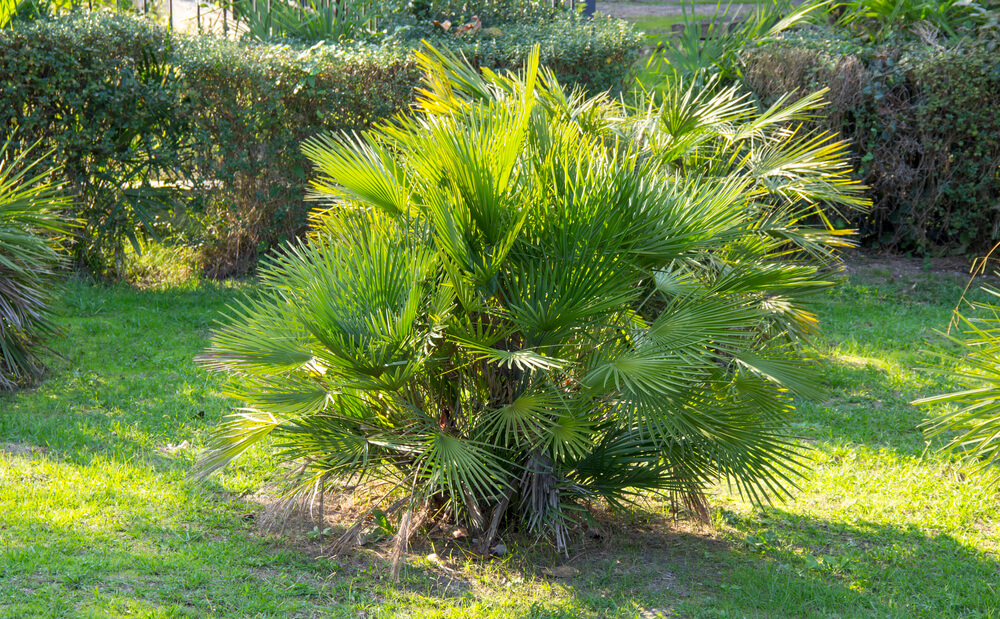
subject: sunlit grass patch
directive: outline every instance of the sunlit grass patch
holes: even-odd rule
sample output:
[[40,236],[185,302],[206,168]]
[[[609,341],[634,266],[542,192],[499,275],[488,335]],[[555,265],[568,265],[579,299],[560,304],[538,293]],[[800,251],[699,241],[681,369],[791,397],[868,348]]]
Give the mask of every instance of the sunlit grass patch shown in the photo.
[[125,258],[125,272],[128,280],[139,287],[168,287],[181,285],[196,281],[200,277],[201,269],[199,254],[197,248],[179,244],[171,244],[152,241],[143,244],[138,251],[131,245],[126,245]]
[[[397,584],[387,577],[386,548],[374,542],[343,558],[324,556],[332,537],[311,535],[312,520],[264,533],[257,524],[268,498],[254,493],[278,473],[266,447],[255,451],[203,485],[186,479],[208,429],[238,405],[222,395],[222,383],[192,363],[223,304],[252,284],[184,283],[152,289],[70,283],[63,298],[67,338],[56,342],[46,381],[37,390],[0,398],[0,617],[359,617],[652,617],[900,617],[1000,617],[1000,501],[997,478],[977,476],[954,460],[938,456],[918,428],[926,413],[908,404],[914,398],[948,389],[947,381],[918,369],[927,341],[936,342],[966,281],[963,273],[925,269],[918,260],[872,265],[854,261],[845,285],[825,296],[817,308],[823,328],[816,342],[825,397],[798,404],[795,431],[811,449],[808,471],[790,500],[758,508],[719,488],[713,495],[712,525],[704,526],[658,501],[646,503],[631,517],[613,517],[596,505],[594,523],[574,531],[569,559],[533,536],[510,535],[507,555],[485,562],[471,557],[446,533],[417,538]],[[573,569],[566,578],[545,574],[563,565]],[[426,558],[433,552],[445,558],[444,565]],[[332,502],[327,526],[336,526]]]

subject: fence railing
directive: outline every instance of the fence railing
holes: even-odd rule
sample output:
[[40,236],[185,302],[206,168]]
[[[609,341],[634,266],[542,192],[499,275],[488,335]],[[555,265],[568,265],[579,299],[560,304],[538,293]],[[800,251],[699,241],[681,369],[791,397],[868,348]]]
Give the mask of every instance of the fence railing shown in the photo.
[[[379,25],[377,15],[366,19],[371,9],[371,2],[351,0],[249,0],[248,7],[250,14],[270,14],[272,3],[277,2],[285,2],[285,6],[299,5],[300,11],[310,10],[315,11],[332,11],[333,15],[349,7],[357,9],[360,17],[371,27],[377,30]],[[212,12],[218,14],[221,10],[221,22],[224,32],[229,30],[228,22],[230,14],[236,21],[236,16],[230,7],[223,4],[213,8]],[[575,12],[580,4],[579,0],[548,0],[553,8],[564,8]],[[595,0],[583,0],[583,15],[590,16],[594,14],[596,5]],[[202,30],[202,6],[212,6],[198,3],[197,28]],[[165,0],[172,4],[175,0]]]
[[[185,29],[210,30],[225,34],[235,33],[247,27],[248,22],[255,19],[260,22],[263,16],[271,16],[273,4],[281,3],[284,9],[298,10],[300,18],[322,11],[327,12],[331,19],[336,19],[341,11],[350,10],[356,12],[355,19],[359,19],[369,27],[378,28],[378,16],[367,17],[372,8],[372,0],[217,0],[213,2],[209,0],[70,0],[70,7],[92,10],[96,7],[110,6],[120,11],[131,10],[140,15],[155,13],[160,16],[170,29],[181,27]],[[565,8],[575,12],[583,3],[583,14],[588,16],[594,13],[595,0],[548,0],[553,8]],[[0,0],[0,9],[10,3],[12,11],[18,0]],[[273,34],[270,30],[274,24],[269,23],[262,26],[259,22],[256,26],[265,28],[268,35]]]

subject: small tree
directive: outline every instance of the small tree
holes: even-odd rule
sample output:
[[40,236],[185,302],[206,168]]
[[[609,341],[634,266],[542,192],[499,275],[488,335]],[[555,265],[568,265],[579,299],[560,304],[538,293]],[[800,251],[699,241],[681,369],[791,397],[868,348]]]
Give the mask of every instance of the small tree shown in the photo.
[[309,240],[293,244],[262,268],[263,295],[231,308],[229,324],[216,332],[202,362],[233,377],[231,393],[249,406],[220,427],[200,472],[209,475],[265,436],[276,436],[283,458],[303,463],[291,490],[311,490],[332,477],[391,483],[399,492],[392,507],[405,513],[396,541],[401,552],[412,530],[411,512],[434,501],[468,524],[485,552],[505,518],[550,533],[558,549],[567,548],[567,527],[587,501],[601,499],[618,509],[644,493],[675,493],[704,514],[703,490],[721,476],[754,500],[786,491],[797,472],[798,446],[788,428],[793,393],[814,393],[808,361],[796,345],[816,323],[806,304],[810,296],[831,285],[832,248],[843,244],[840,232],[803,225],[818,199],[859,206],[858,186],[845,179],[841,145],[784,128],[819,103],[815,97],[759,115],[732,89],[713,95],[682,89],[631,109],[606,97],[568,93],[533,60],[521,75],[478,74],[466,65],[433,50],[419,57],[427,76],[415,114],[366,133],[313,139],[303,148],[321,174],[314,196],[326,202]]

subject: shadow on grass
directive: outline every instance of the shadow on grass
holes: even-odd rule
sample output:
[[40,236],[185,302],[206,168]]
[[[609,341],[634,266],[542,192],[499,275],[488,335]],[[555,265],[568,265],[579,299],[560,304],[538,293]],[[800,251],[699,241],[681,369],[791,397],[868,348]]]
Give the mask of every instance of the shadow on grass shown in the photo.
[[[9,488],[0,491],[4,520],[0,535],[0,616],[51,616],[52,607],[71,617],[93,608],[112,616],[129,612],[168,616],[356,616],[363,610],[370,617],[408,613],[414,616],[623,617],[673,616],[688,617],[899,617],[990,616],[1000,611],[1000,560],[966,547],[953,537],[905,527],[859,522],[845,524],[771,508],[744,518],[724,511],[716,528],[666,519],[661,510],[620,516],[598,513],[598,535],[574,532],[568,559],[530,534],[508,534],[503,540],[510,550],[504,557],[486,562],[471,559],[456,542],[417,536],[399,582],[389,579],[388,546],[374,543],[347,556],[324,558],[323,542],[292,528],[284,535],[262,535],[245,512],[255,511],[206,488],[182,487],[156,473],[90,469],[59,462],[62,474],[41,460],[22,459],[4,473]],[[566,579],[546,573],[562,566],[573,568]],[[424,558],[432,551],[447,559],[444,565]],[[75,479],[79,487],[67,492],[67,484]]]
[[827,387],[826,399],[819,401],[798,401],[796,408],[796,430],[808,439],[868,445],[873,447],[886,446],[910,455],[919,455],[924,446],[918,426],[924,418],[924,412],[908,404],[916,396],[913,390],[897,391],[890,388],[888,372],[874,365],[853,366],[828,360],[823,363],[823,373]]
[[[414,614],[550,617],[654,616],[657,611],[684,617],[891,617],[990,616],[1000,612],[997,597],[1000,564],[947,535],[931,535],[919,530],[858,522],[848,525],[771,509],[765,518],[733,522],[713,530],[647,517],[605,519],[601,540],[578,536],[567,561],[530,537],[506,539],[512,551],[500,560],[485,564],[456,562],[451,572],[422,558],[441,547],[417,544],[399,583],[390,582],[384,548],[364,549],[352,557],[324,559],[321,544],[294,536],[261,536],[211,484],[198,491],[170,490],[186,461],[155,456],[163,445],[194,438],[234,407],[219,394],[220,381],[192,363],[220,309],[238,292],[222,287],[210,290],[145,291],[83,288],[67,298],[68,335],[55,346],[63,357],[53,358],[50,380],[31,393],[0,399],[0,440],[49,447],[54,458],[79,467],[81,492],[70,500],[34,506],[35,496],[57,491],[41,478],[17,481],[0,512],[0,616],[72,616],[96,609],[110,616],[131,613],[170,616],[340,616]],[[801,407],[804,434],[890,449],[916,456],[925,447],[916,426],[924,414],[906,403],[918,394],[893,387],[887,371],[875,365],[839,364],[827,375],[838,401]],[[132,467],[136,458],[149,461],[144,482],[124,477],[128,483],[95,483],[106,471],[93,463],[97,454]],[[563,579],[548,577],[542,571],[562,565],[573,567],[579,574]],[[162,498],[151,497],[149,485],[162,483]]]
[[748,520],[734,522],[731,551],[724,559],[731,570],[716,601],[697,605],[750,617],[812,616],[871,617],[918,617],[997,616],[1000,612],[1000,558],[967,547],[950,535],[928,533],[915,527],[891,526],[861,521],[848,524],[807,517],[778,509],[769,509]]
[[[669,523],[655,516],[647,518],[612,517],[604,520],[604,539],[577,539],[569,560],[537,547],[517,554],[506,563],[505,579],[516,575],[528,581],[551,582],[566,600],[556,608],[538,608],[538,616],[632,616],[731,617],[891,617],[996,616],[1000,611],[1000,557],[987,556],[965,546],[949,535],[930,535],[917,529],[860,522],[847,525],[770,509],[765,517],[708,529],[687,522]],[[579,573],[568,580],[545,577],[545,566],[563,564],[573,567]]]
[[[633,609],[639,616],[722,617],[983,617],[1000,615],[1000,557],[988,556],[965,546],[949,535],[930,535],[917,529],[860,522],[847,525],[770,509],[763,521],[750,520],[712,530],[682,524],[671,531],[616,520],[606,523],[616,529],[603,544],[591,542],[577,547],[567,564],[579,570],[579,575],[563,582],[568,602],[559,612],[538,616],[614,616],[623,609]],[[524,568],[524,578],[540,577],[536,565]]]
[[875,449],[885,448],[903,456],[918,457],[927,449],[926,438],[920,427],[931,411],[910,404],[913,400],[933,394],[954,390],[957,386],[929,372],[892,371],[879,361],[844,355],[822,359],[820,370],[826,394],[824,400],[814,401],[799,400],[796,404],[794,425],[796,433],[809,440],[862,445]]

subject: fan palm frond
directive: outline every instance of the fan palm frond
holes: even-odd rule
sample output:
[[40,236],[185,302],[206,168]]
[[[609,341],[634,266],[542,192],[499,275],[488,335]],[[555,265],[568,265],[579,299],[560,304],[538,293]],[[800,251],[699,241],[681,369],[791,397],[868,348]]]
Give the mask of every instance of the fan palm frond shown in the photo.
[[52,170],[42,169],[46,156],[31,159],[32,148],[16,152],[14,137],[10,137],[0,148],[0,391],[14,390],[39,378],[44,368],[36,355],[43,340],[56,334],[58,330],[54,322],[53,296],[59,268],[65,263],[65,257],[59,250],[60,239],[65,238],[74,224],[59,212],[69,206],[69,200],[63,193],[63,185],[52,180]]
[[[976,315],[972,317],[956,314],[963,337],[948,336],[952,341],[961,346],[964,356],[945,355],[950,364],[935,368],[936,372],[957,382],[965,388],[959,391],[915,400],[913,404],[929,407],[948,405],[953,407],[924,422],[924,429],[929,437],[948,436],[945,451],[967,458],[983,469],[1000,462],[1000,303],[974,303]],[[995,290],[987,289],[995,296],[1000,296]]]
[[309,493],[329,475],[391,482],[412,512],[431,497],[439,498],[488,545],[508,509],[530,529],[547,531],[564,551],[568,528],[585,499],[602,498],[621,509],[642,493],[679,493],[704,516],[705,488],[722,477],[756,502],[787,493],[801,469],[801,451],[790,432],[793,394],[815,396],[810,363],[801,343],[817,324],[809,308],[810,297],[829,286],[841,232],[807,223],[819,200],[851,208],[857,204],[837,147],[825,138],[801,136],[787,125],[819,104],[812,97],[760,116],[734,90],[706,93],[688,86],[630,108],[605,96],[567,92],[538,62],[538,50],[521,74],[479,73],[451,55],[429,49],[419,59],[427,75],[414,114],[367,132],[314,139],[303,148],[322,174],[313,196],[329,205],[315,215],[311,239],[292,244],[262,270],[263,295],[233,307],[229,324],[216,331],[203,363],[232,377],[230,392],[258,412],[245,413],[222,426],[203,470],[213,471],[265,436],[274,436],[282,458],[302,463],[292,489]]

